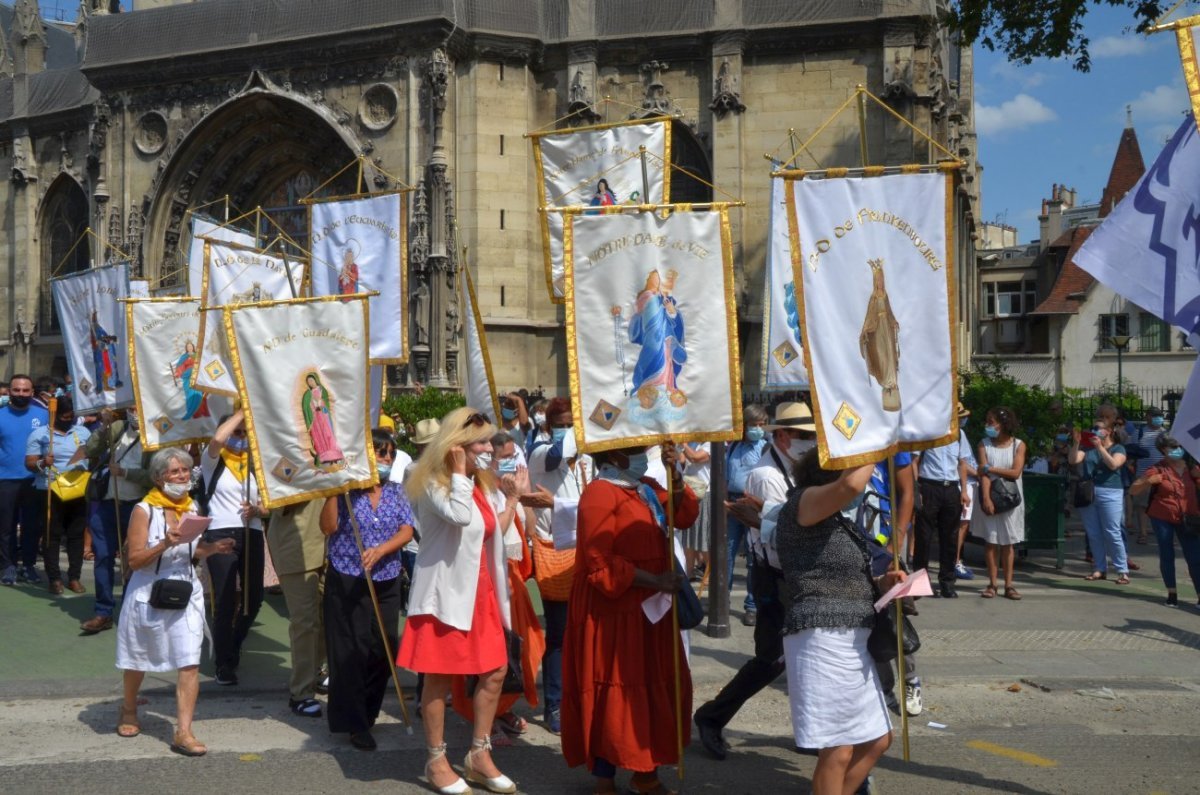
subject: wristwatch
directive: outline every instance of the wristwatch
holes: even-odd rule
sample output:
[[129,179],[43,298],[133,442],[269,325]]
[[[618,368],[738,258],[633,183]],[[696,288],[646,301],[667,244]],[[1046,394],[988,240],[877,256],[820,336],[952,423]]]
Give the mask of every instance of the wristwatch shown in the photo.
[[990,471],[990,465],[986,464],[981,465],[980,470],[981,473],[986,474]]

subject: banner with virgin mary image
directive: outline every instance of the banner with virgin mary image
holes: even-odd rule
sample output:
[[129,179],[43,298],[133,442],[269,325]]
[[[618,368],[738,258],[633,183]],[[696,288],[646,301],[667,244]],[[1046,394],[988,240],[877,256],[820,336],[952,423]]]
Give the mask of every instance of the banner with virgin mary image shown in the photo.
[[129,289],[128,263],[121,262],[87,270],[51,280],[51,291],[62,335],[68,368],[75,386],[74,395],[75,411],[82,415],[102,408],[127,406],[133,402],[133,387],[129,377],[127,344],[124,320],[125,312],[121,300],[127,298]]
[[191,219],[191,237],[189,248],[187,290],[184,294],[196,297],[203,296],[204,249],[205,241],[212,240],[229,242],[248,248],[257,248],[257,239],[253,234],[236,227],[221,224],[215,220],[194,214]]
[[139,427],[142,445],[147,451],[169,446],[186,446],[207,441],[213,434],[220,418],[231,411],[232,401],[228,398],[204,393],[193,385],[193,375],[199,364],[199,348],[200,302],[195,297],[147,299],[129,302],[125,308],[125,332],[130,342],[131,371],[136,407],[141,421]]
[[726,207],[715,207],[712,211],[608,212],[598,215],[568,215],[565,238],[567,343],[570,384],[579,419],[574,426],[578,449],[587,452],[664,442],[735,440],[742,435],[741,389],[731,240]]
[[296,298],[303,283],[304,266],[302,262],[231,243],[209,240],[204,247],[204,270],[202,276],[200,334],[201,365],[194,373],[194,384],[202,391],[233,397],[238,395],[231,367],[228,342],[220,311],[226,306]]
[[[578,207],[605,207],[617,205],[658,204],[670,202],[671,119],[658,118],[543,133],[530,133],[538,176],[538,198],[546,282],[552,301],[562,304],[564,295],[563,214],[547,208]],[[646,153],[645,172],[641,155],[643,146]]]
[[315,200],[308,206],[312,262],[311,280],[314,296],[348,295],[360,292],[376,292],[370,298],[370,356],[373,364],[404,364],[409,358],[408,322],[406,193],[394,191],[375,195],[326,200]]
[[840,469],[879,460],[900,450],[920,450],[957,439],[955,354],[954,350],[953,171],[946,171],[858,177],[805,178],[801,172],[781,172],[788,180],[788,205],[795,284],[800,288],[800,331],[805,343],[821,464]]
[[374,449],[370,442],[372,421],[367,336],[369,324],[366,297],[359,295],[290,300],[271,304],[227,306],[224,311],[239,395],[242,400],[259,489],[266,507],[273,508],[371,486],[377,479]]
[[765,266],[763,343],[761,364],[762,386],[766,389],[792,390],[797,389],[808,390],[809,382],[803,356],[803,348],[800,332],[798,297],[794,281],[784,179],[774,176],[771,180],[771,198]]
[[467,405],[475,407],[489,415],[493,423],[498,425],[501,416],[485,333],[469,268],[465,264],[460,268],[461,278],[461,301],[463,308],[463,344],[466,350],[463,363],[464,393]]

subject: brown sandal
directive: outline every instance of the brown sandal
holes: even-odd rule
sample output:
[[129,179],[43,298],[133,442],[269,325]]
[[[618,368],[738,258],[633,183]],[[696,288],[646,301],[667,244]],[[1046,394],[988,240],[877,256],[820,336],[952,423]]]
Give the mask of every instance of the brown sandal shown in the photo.
[[1004,598],[1016,601],[1022,599],[1022,596],[1018,590],[1014,587],[1006,586],[1004,590]]
[[667,789],[656,776],[652,778],[639,780],[636,775],[631,779],[628,791],[631,795],[677,795],[674,791]]
[[993,585],[986,586],[980,594],[981,598],[990,599],[995,598],[996,594],[996,587]]
[[119,736],[125,738],[133,738],[140,734],[141,728],[137,718],[137,712],[136,708],[128,712],[122,705],[119,714],[119,719],[116,731]]
[[1127,575],[1120,575],[1113,583],[1120,586],[1129,585],[1131,581]]
[[1093,572],[1093,573],[1082,578],[1086,581],[1091,581],[1106,580],[1106,573],[1098,572]]
[[174,752],[184,756],[195,757],[204,756],[207,752],[207,747],[201,743],[190,733],[186,734],[176,731],[170,749]]

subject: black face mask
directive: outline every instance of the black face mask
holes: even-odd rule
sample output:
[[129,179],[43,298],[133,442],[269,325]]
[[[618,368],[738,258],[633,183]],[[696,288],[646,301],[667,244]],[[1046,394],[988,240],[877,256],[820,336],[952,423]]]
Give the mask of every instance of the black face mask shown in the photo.
[[65,433],[71,429],[75,424],[75,420],[55,420],[54,426],[57,430]]
[[23,395],[10,395],[10,405],[14,408],[20,409],[27,408],[31,402],[31,396]]

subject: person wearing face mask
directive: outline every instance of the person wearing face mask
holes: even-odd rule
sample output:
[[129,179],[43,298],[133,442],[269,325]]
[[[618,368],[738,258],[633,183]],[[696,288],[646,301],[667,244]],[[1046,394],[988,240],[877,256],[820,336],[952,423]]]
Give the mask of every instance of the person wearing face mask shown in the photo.
[[[34,388],[32,379],[25,374],[13,375],[8,388],[8,404],[0,407],[0,585],[13,586],[18,580],[38,584],[41,580],[35,568],[40,534],[36,531],[41,522],[37,517],[45,512],[44,502],[39,503],[32,472],[25,467],[26,442],[35,429],[49,425],[48,410],[32,403]],[[18,539],[18,524],[21,529]]]
[[50,488],[50,481],[60,473],[72,470],[86,470],[86,443],[90,435],[86,428],[76,426],[73,404],[69,397],[58,399],[53,429],[45,425],[31,432],[26,443],[25,467],[35,475],[34,486],[38,491],[40,504],[44,506],[49,498],[49,531],[43,524],[45,517],[40,511],[35,513],[36,520],[33,528],[40,534],[46,531],[46,544],[43,555],[50,594],[63,594],[64,588],[60,563],[60,549],[65,537],[68,562],[66,589],[82,594],[86,590],[81,581],[84,545],[84,529],[87,517],[87,500],[81,497],[65,501]]
[[[1137,433],[1136,442],[1127,449],[1127,456],[1135,461],[1135,480],[1144,478],[1152,467],[1157,466],[1163,459],[1163,455],[1157,445],[1158,439],[1166,434],[1164,414],[1160,408],[1152,406],[1145,411],[1145,422]],[[1147,512],[1150,491],[1146,489],[1135,493],[1130,487],[1129,496],[1131,501],[1133,517],[1138,529],[1137,544],[1148,544],[1152,522]]]
[[[396,664],[425,676],[420,704],[428,755],[424,776],[436,791],[450,795],[470,792],[467,780],[501,793],[516,792],[516,785],[499,771],[492,758],[490,736],[507,667],[506,628],[512,630],[504,538],[519,508],[519,486],[514,476],[497,477],[491,470],[495,426],[479,410],[467,406],[446,414],[435,438],[417,462],[406,484],[407,493],[416,503],[423,536],[415,567],[407,620]],[[473,744],[464,761],[465,779],[457,775],[446,756],[445,731],[446,700],[455,674],[479,677],[473,698]]]
[[115,562],[124,540],[133,510],[154,485],[149,476],[150,454],[144,454],[140,443],[137,413],[131,409],[123,420],[110,413],[101,413],[105,424],[87,440],[86,449],[93,480],[89,485],[108,482],[89,507],[89,525],[92,531],[96,598],[93,617],[81,623],[80,628],[85,635],[93,635],[113,627],[113,615],[115,608]]
[[[213,518],[205,534],[206,541],[234,540],[232,552],[210,556],[207,563],[212,586],[212,645],[218,686],[238,685],[237,671],[242,647],[263,601],[264,545],[262,519],[269,513],[261,506],[248,452],[243,410],[239,409],[222,420],[203,453],[201,462],[202,478],[200,506],[204,514]],[[240,599],[237,584],[244,578],[241,586],[246,592]]]
[[500,397],[502,430],[510,435],[522,451],[526,448],[526,437],[534,431],[531,423],[524,398],[516,391]]
[[1093,559],[1093,572],[1084,579],[1092,581],[1106,579],[1110,560],[1117,573],[1116,585],[1129,585],[1129,563],[1124,541],[1123,522],[1124,491],[1120,471],[1126,461],[1125,448],[1114,440],[1114,424],[1106,417],[1099,415],[1092,425],[1092,447],[1086,451],[1081,449],[1082,435],[1078,429],[1073,432],[1070,460],[1073,465],[1083,465],[1083,478],[1092,482],[1095,496],[1092,503],[1080,509]]
[[1197,497],[1200,470],[1189,466],[1186,453],[1178,441],[1164,432],[1157,435],[1155,442],[1160,460],[1131,485],[1130,494],[1136,496],[1147,495],[1147,513],[1154,529],[1158,545],[1161,575],[1167,591],[1166,605],[1172,607],[1178,606],[1175,545],[1177,538],[1194,588],[1200,594],[1200,535],[1186,525],[1190,516],[1194,523],[1200,515],[1200,502]]
[[[376,428],[372,433],[378,478],[374,486],[325,499],[320,518],[320,529],[327,538],[328,567],[323,598],[324,625],[330,677],[327,713],[331,733],[348,733],[351,744],[361,750],[374,750],[377,744],[371,733],[391,679],[391,662],[385,650],[396,649],[395,629],[398,625],[401,602],[399,551],[413,535],[412,509],[401,485],[389,481],[396,446],[389,432]],[[371,576],[383,624],[390,629],[386,638],[382,638],[366,577]]]
[[961,427],[956,427],[957,432],[947,444],[920,452],[917,471],[919,500],[912,546],[912,571],[918,571],[927,568],[930,560],[930,541],[936,532],[939,552],[938,586],[934,591],[934,597],[956,598],[956,563],[958,556],[958,530],[964,510],[973,501],[968,486],[969,466],[973,459],[969,442]]
[[[1025,540],[1025,512],[1022,477],[1026,459],[1026,445],[1014,435],[1020,426],[1015,414],[1010,408],[999,406],[988,410],[985,421],[985,436],[978,449],[979,472],[981,477],[979,498],[981,510],[976,512],[973,523],[977,533],[984,541],[989,584],[980,594],[982,598],[994,598],[997,594],[998,567],[1002,568],[1004,579],[1004,597],[1011,600],[1020,600],[1022,596],[1013,585],[1014,567],[1014,546]],[[1015,484],[1022,501],[1017,506],[999,512],[992,500],[993,489],[1000,478]]]
[[[128,532],[128,561],[132,574],[125,591],[116,645],[116,666],[123,671],[123,699],[117,727],[118,735],[128,739],[139,735],[141,730],[137,713],[139,691],[146,672],[162,673],[178,670],[176,690],[177,722],[170,750],[185,756],[203,756],[208,750],[192,733],[192,722],[199,689],[199,668],[205,623],[203,589],[194,569],[195,560],[230,551],[232,539],[183,543],[178,530],[181,518],[195,509],[189,490],[193,458],[184,450],[172,447],[156,451],[149,464],[149,476],[155,485],[133,511]],[[182,610],[163,609],[150,605],[154,583],[158,579],[186,580],[192,583],[190,599]]]
[[[743,408],[744,437],[729,446],[726,452],[727,497],[730,502],[736,502],[744,496],[748,475],[758,464],[764,451],[769,445],[764,427],[770,418],[763,406],[752,404]],[[748,551],[749,527],[731,513],[727,520],[727,539],[728,545],[727,568],[727,588],[732,590],[736,558]],[[746,616],[757,615],[751,580],[754,567],[747,565],[746,595],[743,602],[743,621]]]
[[568,603],[575,564],[575,545],[556,545],[552,529],[557,500],[557,510],[573,512],[587,484],[595,474],[591,457],[578,453],[573,427],[574,421],[571,401],[556,396],[546,405],[551,441],[535,449],[530,458],[529,475],[535,492],[521,496],[522,505],[533,509],[536,517],[532,542],[535,578],[541,593],[545,620],[546,650],[542,661],[543,681],[543,715],[546,726],[552,733],[558,733],[561,719],[559,710],[562,694],[562,645],[568,614]]
[[[957,536],[955,574],[957,580],[974,580],[974,572],[963,563],[962,554],[965,542],[976,506],[979,489],[978,470],[978,463],[972,451],[970,457],[966,462],[967,474],[966,492],[968,500],[962,505]],[[965,437],[965,429],[969,421],[971,412],[959,401],[958,411],[960,434],[960,444]],[[968,442],[968,452],[970,447]]]
[[[633,771],[628,792],[667,793],[657,776],[657,767],[678,762],[676,731],[682,731],[685,745],[691,736],[685,724],[691,707],[692,685],[687,664],[681,665],[679,685],[683,708],[677,728],[671,725],[676,714],[674,659],[685,660],[682,639],[668,615],[652,624],[643,612],[643,602],[661,593],[676,593],[681,583],[666,525],[667,492],[646,474],[650,464],[645,447],[633,447],[596,454],[597,475],[584,490],[579,507],[577,553],[579,569],[572,586],[563,655],[562,748],[568,766],[586,765],[595,778],[595,792],[617,792],[615,778],[618,770]],[[691,489],[677,479],[673,505],[675,527],[686,530],[698,518],[699,503]],[[662,444],[662,465],[677,472],[682,459],[676,446],[668,441]]]

